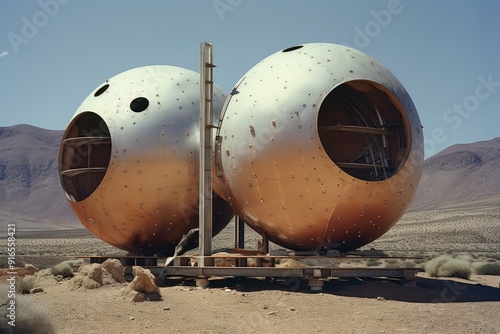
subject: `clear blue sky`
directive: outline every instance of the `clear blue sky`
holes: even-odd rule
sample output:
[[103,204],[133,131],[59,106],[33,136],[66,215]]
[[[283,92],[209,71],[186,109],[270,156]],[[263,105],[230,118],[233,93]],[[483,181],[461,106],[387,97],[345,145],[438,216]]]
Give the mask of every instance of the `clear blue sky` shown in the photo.
[[157,64],[174,65],[199,71],[199,44],[205,41],[214,42],[215,81],[228,92],[243,74],[262,59],[283,48],[301,43],[326,42],[349,45],[370,54],[391,69],[410,93],[422,120],[428,157],[453,144],[486,140],[500,136],[500,0],[440,0],[315,1],[283,0],[178,0],[174,1],[88,0],[0,0],[0,99],[2,103],[0,127],[24,123],[44,128],[63,130],[80,104],[89,93],[106,79],[128,69],[144,65]]

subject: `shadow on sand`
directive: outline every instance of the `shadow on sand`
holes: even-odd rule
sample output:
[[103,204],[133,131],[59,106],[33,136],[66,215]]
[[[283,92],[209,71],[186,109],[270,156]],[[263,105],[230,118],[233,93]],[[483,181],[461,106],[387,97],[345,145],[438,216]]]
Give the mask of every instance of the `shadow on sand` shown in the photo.
[[[500,301],[500,288],[476,284],[464,283],[446,279],[435,279],[418,277],[413,281],[408,281],[396,279],[376,278],[366,278],[360,279],[354,278],[326,280],[321,293],[347,297],[368,298],[381,298],[388,300],[422,303],[482,302],[489,301]],[[306,293],[319,293],[310,291],[306,282],[298,278],[278,279],[243,278],[223,278],[210,280],[210,288],[229,288],[241,292],[264,291],[276,290],[289,292]],[[166,285],[176,285],[181,284],[189,286],[195,286],[194,280],[173,280],[169,279]]]
[[337,295],[366,298],[374,298],[381,297],[387,300],[428,303],[471,302],[500,301],[500,289],[485,285],[464,283],[446,279],[435,279],[418,277],[415,281],[409,282],[402,280],[394,280],[378,278],[363,279],[362,281],[353,278],[341,281],[337,280],[328,282],[328,287],[325,283],[325,292]]

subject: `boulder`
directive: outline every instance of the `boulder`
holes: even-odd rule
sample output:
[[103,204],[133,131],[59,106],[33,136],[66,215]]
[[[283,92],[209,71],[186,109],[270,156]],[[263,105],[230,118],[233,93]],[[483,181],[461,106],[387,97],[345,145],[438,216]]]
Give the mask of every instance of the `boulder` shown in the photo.
[[110,285],[118,283],[125,283],[124,274],[124,268],[117,259],[108,259],[102,264],[93,263],[93,264],[81,266],[75,276],[72,280],[73,284],[73,290],[82,287],[89,289],[94,289],[106,285]]
[[109,272],[114,280],[119,283],[125,283],[124,272],[124,267],[118,259],[107,259],[102,265],[103,268],[108,272]]
[[135,302],[150,301],[157,301],[161,300],[161,295],[160,290],[155,283],[155,278],[149,269],[145,269],[138,266],[134,266],[132,271],[134,278],[130,283],[123,291],[123,296],[128,299]]
[[102,274],[103,270],[101,265],[94,263],[95,264],[85,265],[81,266],[75,276],[72,280],[73,284],[73,289],[77,289],[81,287],[88,289],[93,289],[98,288],[102,286]]

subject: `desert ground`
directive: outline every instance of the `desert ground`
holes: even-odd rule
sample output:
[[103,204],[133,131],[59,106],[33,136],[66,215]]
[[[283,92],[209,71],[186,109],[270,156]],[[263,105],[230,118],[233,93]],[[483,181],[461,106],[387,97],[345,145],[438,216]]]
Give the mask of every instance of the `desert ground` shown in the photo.
[[[58,333],[285,333],[500,333],[500,276],[480,275],[473,274],[469,279],[449,278],[432,278],[420,271],[414,281],[385,278],[333,278],[325,282],[322,292],[313,292],[299,279],[282,278],[266,279],[257,277],[243,278],[227,278],[211,277],[209,289],[198,288],[192,278],[171,277],[161,288],[162,300],[135,303],[121,295],[126,283],[118,283],[95,289],[74,288],[71,279],[41,283],[44,292],[24,295],[47,312]],[[500,263],[500,207],[496,205],[473,205],[465,207],[409,212],[384,236],[362,249],[374,248],[401,259],[381,259],[369,266],[422,268],[428,260],[443,254],[465,257],[474,263]],[[0,241],[0,253],[3,259],[7,253],[7,223],[16,223],[16,262],[30,263],[41,269],[50,267],[62,261],[84,255],[124,255],[124,252],[104,243],[81,228],[63,228],[56,230],[23,221],[16,222],[3,220]],[[233,247],[233,224],[229,226],[214,239],[214,248]],[[343,267],[368,265],[357,260],[336,260],[334,265]],[[247,248],[255,248],[259,237],[247,230]],[[321,265],[305,258],[303,265]]]

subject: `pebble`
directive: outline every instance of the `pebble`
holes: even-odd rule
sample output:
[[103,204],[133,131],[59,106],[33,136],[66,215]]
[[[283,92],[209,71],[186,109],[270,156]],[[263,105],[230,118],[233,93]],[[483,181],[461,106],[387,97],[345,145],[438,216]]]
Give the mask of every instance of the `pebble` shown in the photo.
[[129,320],[134,320],[136,318],[131,316],[130,315]]

